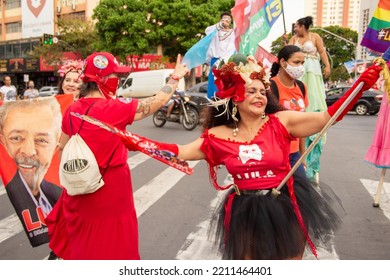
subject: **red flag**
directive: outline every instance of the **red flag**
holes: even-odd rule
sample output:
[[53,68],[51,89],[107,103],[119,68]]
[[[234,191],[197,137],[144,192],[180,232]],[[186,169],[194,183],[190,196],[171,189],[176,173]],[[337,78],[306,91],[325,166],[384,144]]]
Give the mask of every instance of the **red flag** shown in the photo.
[[243,36],[246,32],[249,27],[251,17],[260,11],[268,0],[259,0],[255,1],[243,0],[235,0],[235,6],[231,10],[234,21],[235,27],[234,26],[235,34],[235,38],[236,36],[235,43],[236,49],[239,50],[241,40],[241,36]]
[[115,134],[119,136],[124,144],[128,149],[133,151],[137,150],[172,167],[173,167],[185,173],[190,175],[193,173],[193,169],[189,167],[187,162],[181,160],[173,153],[169,151],[157,149],[156,141],[154,141],[149,139],[127,131],[120,130],[110,124],[105,123],[92,117],[85,115],[81,115],[77,113],[71,112],[72,115],[80,118],[90,123],[100,127]]
[[254,56],[256,59],[257,60],[262,62],[265,68],[271,68],[273,63],[276,62],[277,62],[277,57],[270,53],[260,46],[259,45]]

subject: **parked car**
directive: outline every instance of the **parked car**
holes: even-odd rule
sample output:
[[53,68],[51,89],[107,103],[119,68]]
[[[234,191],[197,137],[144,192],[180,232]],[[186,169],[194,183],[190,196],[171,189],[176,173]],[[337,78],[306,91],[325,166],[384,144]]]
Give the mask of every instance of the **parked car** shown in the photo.
[[191,87],[184,92],[189,95],[191,97],[191,101],[195,102],[199,113],[202,109],[206,104],[210,103],[209,102],[207,98],[207,94],[208,82],[201,82]]
[[[379,111],[382,98],[384,93],[380,90],[371,89],[364,91],[362,96],[351,110],[351,111],[355,111],[357,115],[364,115],[368,114],[373,115],[377,114]],[[334,103],[349,90],[352,86],[341,86],[343,87],[338,87],[330,89],[326,91],[326,102],[328,107]]]
[[38,90],[39,94],[40,97],[51,96],[52,96],[58,93],[58,87],[50,86],[44,86]]

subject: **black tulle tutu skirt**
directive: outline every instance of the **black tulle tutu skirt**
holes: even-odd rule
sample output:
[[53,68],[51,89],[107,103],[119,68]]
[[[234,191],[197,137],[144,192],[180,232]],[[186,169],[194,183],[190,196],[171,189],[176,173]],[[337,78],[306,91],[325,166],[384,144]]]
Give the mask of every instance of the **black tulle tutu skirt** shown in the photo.
[[[216,234],[216,241],[223,259],[257,259],[268,260],[301,258],[307,244],[307,240],[299,224],[291,202],[287,186],[283,186],[280,195],[274,198],[270,192],[265,195],[260,195],[253,193],[235,195],[232,206],[229,231],[225,231],[224,222],[226,197],[216,210],[212,219],[211,228]],[[294,175],[294,191],[303,220],[308,230],[309,235],[314,244],[325,243],[338,227],[341,221],[342,208],[339,201],[330,188],[316,188],[306,179]],[[232,189],[229,193],[235,192]]]

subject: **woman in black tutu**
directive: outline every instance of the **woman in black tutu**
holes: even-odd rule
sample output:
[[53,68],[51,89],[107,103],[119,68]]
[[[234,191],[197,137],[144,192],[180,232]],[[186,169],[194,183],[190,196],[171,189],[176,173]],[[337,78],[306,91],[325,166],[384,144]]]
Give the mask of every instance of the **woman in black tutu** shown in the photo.
[[[345,100],[360,82],[364,82],[364,86],[336,121],[340,121],[361,95],[375,83],[381,70],[381,66],[371,66],[363,73],[353,87],[340,100],[323,112],[300,112],[289,110],[283,110],[267,91],[269,84],[263,67],[252,57],[234,55],[229,62],[214,72],[218,91],[215,98],[205,116],[204,133],[195,141],[186,145],[180,145],[161,143],[157,144],[158,149],[171,151],[184,160],[196,160],[205,159],[209,166],[210,178],[215,187],[220,190],[231,188],[217,214],[217,239],[224,259],[302,259],[306,243],[316,256],[315,242],[320,241],[335,229],[339,223],[340,219],[332,208],[329,199],[323,194],[319,194],[306,179],[295,175],[289,179],[280,192],[275,189],[283,180],[291,169],[289,161],[290,143],[293,139],[306,137],[321,131]],[[234,180],[234,184],[224,187],[218,186],[216,173],[219,165],[225,165]]]

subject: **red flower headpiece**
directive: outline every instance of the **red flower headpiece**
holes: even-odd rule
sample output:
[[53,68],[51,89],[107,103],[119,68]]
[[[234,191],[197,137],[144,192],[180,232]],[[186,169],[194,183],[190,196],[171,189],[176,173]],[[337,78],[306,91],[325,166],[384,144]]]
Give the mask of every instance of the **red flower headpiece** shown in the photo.
[[266,73],[261,62],[256,60],[253,56],[247,56],[245,64],[241,61],[237,63],[231,58],[228,63],[224,65],[219,69],[213,69],[213,72],[216,78],[215,83],[218,90],[216,93],[216,97],[223,99],[228,98],[232,98],[236,102],[242,102],[245,98],[245,86],[246,86],[252,83],[252,80],[257,79],[261,80],[264,84],[267,89],[269,86],[269,78]]

